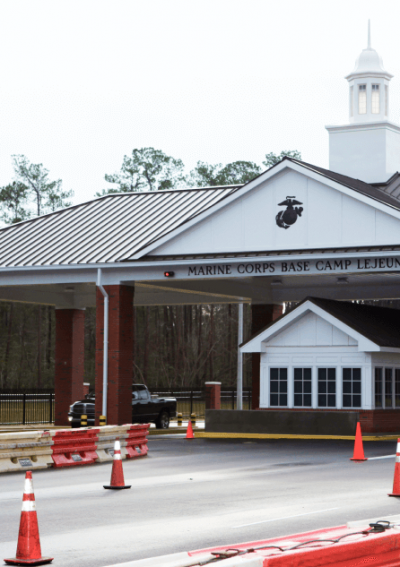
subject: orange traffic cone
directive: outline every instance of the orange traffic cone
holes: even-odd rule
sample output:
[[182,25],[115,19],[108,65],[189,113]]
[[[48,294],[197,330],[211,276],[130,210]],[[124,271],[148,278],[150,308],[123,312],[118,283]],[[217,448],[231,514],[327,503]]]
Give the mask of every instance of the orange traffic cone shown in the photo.
[[54,558],[42,557],[37,516],[31,471],[26,472],[24,491],[22,503],[22,508],[16,556],[14,559],[4,559],[5,563],[11,565],[42,565],[50,563]]
[[186,439],[194,439],[193,429],[192,426],[190,419],[189,418],[187,431],[186,435]]
[[400,497],[400,439],[398,439],[396,453],[394,474],[393,489],[392,493],[388,494],[388,496],[396,497]]
[[350,460],[359,462],[367,460],[364,455],[361,428],[360,424],[358,421],[357,426],[355,440],[354,451],[353,456]]
[[108,486],[104,485],[104,489],[113,489],[117,490],[126,489],[130,489],[132,485],[125,485],[124,481],[123,466],[122,466],[120,442],[118,438],[117,438],[114,445],[114,451],[112,471],[110,483]]

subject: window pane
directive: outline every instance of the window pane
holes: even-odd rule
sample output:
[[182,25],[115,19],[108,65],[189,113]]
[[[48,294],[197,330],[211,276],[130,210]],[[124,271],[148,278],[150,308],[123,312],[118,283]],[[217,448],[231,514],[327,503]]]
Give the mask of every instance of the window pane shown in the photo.
[[395,369],[395,407],[400,407],[400,369]]
[[279,368],[280,374],[280,379],[283,380],[287,380],[287,368],[281,368],[280,370]]
[[354,382],[353,385],[353,394],[361,394],[361,383],[359,382]]
[[306,394],[310,394],[311,392],[311,382],[307,381],[305,381],[304,384],[304,393]]
[[361,381],[361,369],[359,368],[355,368],[353,369],[349,369],[353,371],[353,381]]
[[282,406],[287,406],[287,395],[285,394],[280,394],[279,398],[280,402],[279,405]]
[[328,381],[328,393],[332,394],[336,393],[336,382],[334,382],[330,381],[329,383]]
[[299,407],[297,406],[302,406],[302,395],[300,394],[295,394],[294,397],[294,406]]
[[380,99],[379,84],[374,84],[376,85],[372,85],[372,93],[371,106],[371,110],[373,114],[379,114],[380,110]]
[[295,368],[294,371],[294,380],[302,380],[302,369],[298,368]]
[[352,388],[351,387],[351,382],[347,382],[347,381],[343,383],[343,393],[347,393],[345,394],[351,393]]
[[324,395],[318,395],[318,406],[321,407],[326,407],[326,396]]
[[304,380],[311,381],[311,368],[304,368]]
[[361,396],[359,395],[354,395],[353,398],[353,407],[361,407]]
[[351,396],[349,395],[343,395],[343,407],[351,407]]
[[280,392],[283,393],[287,393],[287,382],[285,379],[283,382],[283,379],[280,383]]
[[366,85],[359,85],[359,114],[366,114],[367,110],[367,104],[366,89]]
[[382,408],[383,404],[382,395],[382,368],[375,368],[375,408]]
[[347,368],[344,368],[343,371],[343,380],[351,380],[351,369]]
[[271,381],[270,388],[271,393],[278,393],[279,391],[279,382],[277,381]]
[[311,396],[311,394],[305,394],[304,397],[304,406],[309,407],[311,407],[312,403]]
[[270,405],[273,406],[277,406],[278,404],[278,395],[276,394],[271,394],[270,397]]
[[297,380],[294,384],[294,392],[297,393],[302,393],[302,382],[298,381]]
[[328,395],[328,406],[331,407],[335,407],[336,405],[336,396],[334,395]]
[[325,394],[327,389],[327,385],[325,381],[319,381],[318,384],[318,393],[321,394]]
[[334,368],[328,368],[328,380],[331,381],[335,381],[336,379],[336,369]]
[[324,368],[318,368],[318,381],[322,380],[326,380],[326,369]]
[[271,380],[278,380],[278,369],[276,368],[271,368],[270,371],[270,376]]

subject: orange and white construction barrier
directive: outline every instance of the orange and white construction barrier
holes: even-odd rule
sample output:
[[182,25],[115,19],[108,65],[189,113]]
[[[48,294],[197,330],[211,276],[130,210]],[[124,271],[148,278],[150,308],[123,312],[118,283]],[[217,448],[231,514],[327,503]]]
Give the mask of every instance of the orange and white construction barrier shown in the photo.
[[26,473],[19,532],[16,557],[12,559],[4,559],[5,563],[11,565],[42,565],[50,563],[54,558],[42,557],[35,500],[32,477],[32,471],[27,471]]
[[114,446],[114,450],[112,471],[110,485],[104,485],[104,489],[113,489],[117,490],[126,489],[130,489],[132,485],[125,485],[124,478],[123,468],[121,454],[121,448],[119,439],[116,439]]
[[398,439],[397,444],[395,462],[394,476],[392,493],[388,494],[388,496],[395,497],[400,497],[400,439]]
[[350,460],[360,462],[368,460],[365,458],[363,446],[361,427],[359,421],[357,424],[355,440],[353,456]]

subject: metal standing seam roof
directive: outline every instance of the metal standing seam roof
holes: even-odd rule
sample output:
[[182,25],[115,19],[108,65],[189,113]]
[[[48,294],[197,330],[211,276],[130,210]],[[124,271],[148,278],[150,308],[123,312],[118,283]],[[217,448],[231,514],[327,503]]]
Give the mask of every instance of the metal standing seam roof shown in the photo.
[[[0,267],[49,266],[124,262],[131,258],[140,250],[145,248],[155,241],[165,236],[194,217],[204,212],[244,186],[242,185],[163,191],[109,194],[91,201],[0,229]],[[291,158],[282,159],[294,163],[396,209],[400,211],[400,200],[378,188],[358,180]],[[261,177],[265,172],[255,178]]]
[[222,200],[242,186],[234,186],[167,191],[110,194],[91,201],[0,229],[0,267],[12,267],[112,263],[124,260],[146,245],[165,235]]

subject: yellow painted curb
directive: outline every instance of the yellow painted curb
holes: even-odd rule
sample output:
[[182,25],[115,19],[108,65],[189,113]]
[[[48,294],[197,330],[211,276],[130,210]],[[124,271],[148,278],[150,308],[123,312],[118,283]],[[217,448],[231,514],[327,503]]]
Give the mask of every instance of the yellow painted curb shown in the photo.
[[[320,439],[349,440],[354,441],[355,436],[324,435],[307,435],[285,434],[274,434],[230,433],[200,432],[201,431],[195,433],[196,438],[217,438],[225,439],[229,438],[236,439],[309,439],[316,440]],[[397,440],[400,435],[383,435],[381,436],[362,436],[363,441]]]

